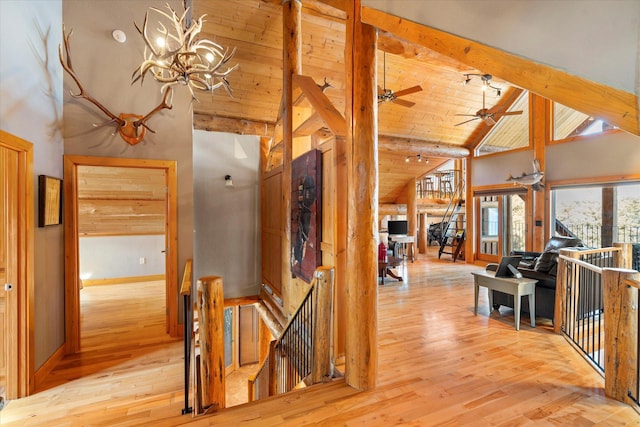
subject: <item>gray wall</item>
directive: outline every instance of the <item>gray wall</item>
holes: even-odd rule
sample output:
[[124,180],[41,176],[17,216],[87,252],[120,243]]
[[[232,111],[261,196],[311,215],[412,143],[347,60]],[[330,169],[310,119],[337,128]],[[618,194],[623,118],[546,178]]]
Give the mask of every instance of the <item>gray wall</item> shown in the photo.
[[[141,25],[148,7],[154,7],[166,10],[166,0],[117,0],[101,1],[65,0],[63,4],[63,17],[67,30],[73,29],[71,48],[74,68],[87,91],[115,114],[130,113],[145,115],[157,106],[162,98],[161,85],[148,76],[143,85],[131,85],[132,72],[142,61],[144,42],[134,26],[134,21]],[[144,141],[134,146],[127,145],[118,135],[113,135],[113,126],[94,127],[93,123],[104,123],[106,116],[86,101],[72,99],[68,94],[68,90],[78,91],[71,77],[65,76],[64,121],[64,152],[68,155],[80,155],[177,161],[178,187],[178,281],[180,281],[186,260],[193,257],[193,183],[192,160],[192,124],[191,97],[187,88],[183,86],[174,86],[173,109],[162,111],[151,118],[147,123],[156,133],[147,133]],[[113,29],[122,29],[127,35],[127,41],[123,44],[116,42],[111,35]],[[177,11],[183,10],[181,0],[170,0],[169,4]]]
[[62,108],[62,71],[57,60],[57,46],[61,40],[62,22],[62,0],[35,1],[0,0],[0,128],[34,144],[34,242],[35,246],[34,261],[34,337],[35,369],[39,368],[64,342],[64,330],[63,225],[37,228],[38,209],[37,198],[37,175],[43,174],[61,178],[63,174],[62,160],[63,142],[61,130]]
[[[165,248],[165,235],[141,235],[139,236],[111,236],[81,237],[79,241],[80,263],[80,279],[85,280],[92,280],[165,274],[165,256],[162,252]],[[144,263],[139,262],[144,257]]]
[[395,15],[512,53],[597,82],[635,94],[640,92],[640,0],[536,0],[362,0],[363,4]]
[[[213,275],[222,276],[224,283],[224,298],[231,298],[258,294],[261,274],[260,267],[261,263],[259,171],[260,141],[257,136],[245,136],[214,132],[194,131],[194,219],[195,223],[194,278]],[[232,175],[233,187],[225,187],[224,175]]]

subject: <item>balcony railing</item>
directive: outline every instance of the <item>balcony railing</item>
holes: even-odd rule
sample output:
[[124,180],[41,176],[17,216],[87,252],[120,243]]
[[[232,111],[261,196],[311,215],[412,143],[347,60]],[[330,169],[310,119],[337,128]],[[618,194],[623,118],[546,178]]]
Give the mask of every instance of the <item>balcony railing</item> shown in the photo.
[[640,225],[636,226],[626,226],[628,225],[610,227],[606,227],[596,224],[570,224],[563,224],[567,230],[573,235],[581,239],[583,243],[589,247],[594,248],[602,247],[602,236],[609,234],[612,242],[640,243]]
[[637,271],[631,270],[632,244],[625,243],[613,248],[604,248],[581,251],[562,248],[558,262],[558,274],[556,292],[556,310],[554,324],[555,331],[562,334],[605,376],[605,391],[607,395],[625,403],[637,405],[640,392],[639,338],[638,291],[640,277]]

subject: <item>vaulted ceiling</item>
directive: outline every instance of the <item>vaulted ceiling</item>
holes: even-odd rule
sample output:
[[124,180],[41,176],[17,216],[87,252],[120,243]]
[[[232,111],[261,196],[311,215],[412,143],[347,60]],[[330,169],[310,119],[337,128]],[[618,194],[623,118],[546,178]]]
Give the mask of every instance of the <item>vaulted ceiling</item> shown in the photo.
[[[410,178],[423,176],[446,160],[446,156],[429,156],[430,163],[404,162],[407,156],[428,153],[427,146],[474,148],[491,128],[480,119],[458,124],[473,117],[458,114],[472,115],[485,106],[493,111],[504,111],[517,101],[522,90],[503,80],[492,78],[491,85],[501,89],[501,94],[492,89],[486,91],[485,105],[483,101],[481,77],[474,77],[464,86],[465,74],[483,74],[488,71],[469,67],[449,57],[381,30],[378,36],[378,86],[395,91],[419,85],[423,90],[400,98],[415,104],[409,107],[390,102],[380,103],[378,111],[380,189],[380,203],[393,203],[402,199],[403,189]],[[206,128],[208,118],[224,118],[240,120],[264,125],[264,133],[268,135],[277,120],[282,96],[282,8],[280,0],[247,0],[230,2],[223,0],[193,0],[193,17],[206,14],[203,34],[223,46],[238,49],[233,61],[240,65],[228,78],[233,91],[232,99],[222,89],[209,96],[200,96],[194,107],[197,127]],[[321,85],[325,80],[332,86],[324,92],[339,111],[345,113],[345,72],[344,53],[346,14],[318,0],[303,1],[302,28],[302,73]],[[505,134],[528,133],[526,112],[522,116],[503,116],[494,127],[506,126]]]

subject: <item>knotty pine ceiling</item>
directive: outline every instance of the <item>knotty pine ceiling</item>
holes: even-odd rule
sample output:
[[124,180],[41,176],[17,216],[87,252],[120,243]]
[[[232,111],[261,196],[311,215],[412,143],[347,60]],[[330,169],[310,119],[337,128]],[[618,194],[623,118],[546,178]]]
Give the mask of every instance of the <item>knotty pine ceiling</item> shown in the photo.
[[[378,125],[379,135],[406,138],[420,142],[471,148],[488,132],[488,127],[480,120],[457,126],[455,125],[471,117],[460,117],[455,114],[475,114],[482,106],[481,78],[475,76],[468,85],[461,85],[466,73],[483,74],[482,70],[471,69],[440,54],[396,38],[386,33],[380,33],[378,44],[378,86],[397,91],[419,84],[424,90],[401,98],[416,104],[410,108],[391,103],[379,104]],[[232,99],[222,89],[210,96],[201,96],[194,106],[194,113],[204,115],[275,124],[282,97],[282,7],[279,0],[247,0],[230,2],[226,0],[192,0],[193,16],[198,17],[206,13],[203,35],[226,47],[238,49],[232,62],[240,65],[228,78],[233,91]],[[320,85],[326,80],[332,85],[324,92],[344,116],[345,102],[344,55],[345,17],[342,12],[316,1],[304,1],[302,13],[302,71]],[[418,178],[432,171],[447,159],[430,157],[429,163],[405,162],[406,157],[417,154],[416,144],[403,148],[381,149],[379,153],[379,200],[380,204],[402,202],[406,195],[406,183],[413,178]],[[503,89],[500,97],[494,89],[486,91],[486,108],[501,105],[500,110],[509,108],[505,101],[515,102],[515,90],[506,82],[493,80],[492,84]],[[528,132],[526,120],[519,120],[525,125],[511,124],[509,133]],[[500,119],[494,128],[512,118]]]

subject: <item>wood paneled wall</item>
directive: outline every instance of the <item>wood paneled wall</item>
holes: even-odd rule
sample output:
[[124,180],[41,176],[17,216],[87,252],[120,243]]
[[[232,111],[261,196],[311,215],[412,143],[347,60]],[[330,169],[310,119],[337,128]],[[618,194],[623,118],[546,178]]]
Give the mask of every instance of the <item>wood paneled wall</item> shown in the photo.
[[166,179],[164,169],[145,169],[121,167],[78,166],[78,198],[79,232],[80,236],[142,235],[165,233],[166,213]]

